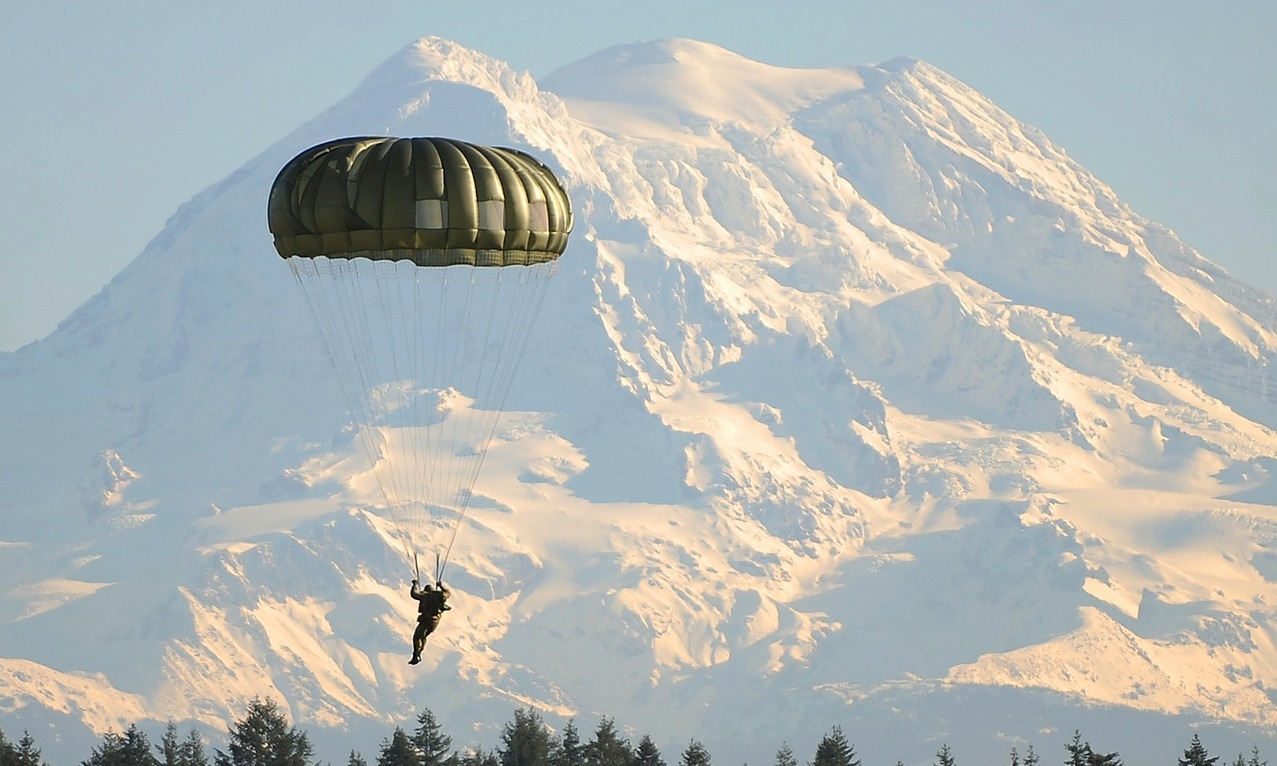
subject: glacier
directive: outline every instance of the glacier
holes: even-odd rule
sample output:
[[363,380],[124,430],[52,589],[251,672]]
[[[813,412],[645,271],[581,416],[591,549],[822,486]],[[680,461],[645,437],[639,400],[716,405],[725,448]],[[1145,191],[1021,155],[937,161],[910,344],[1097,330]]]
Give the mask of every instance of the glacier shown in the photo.
[[[769,761],[784,741],[801,757],[838,724],[865,761],[927,760],[946,742],[959,759],[994,758],[1030,744],[1048,759],[1073,731],[1136,766],[1178,756],[1195,730],[1216,755],[1277,745],[1277,303],[1138,214],[1046,137],[933,65],[910,59],[819,70],[780,69],[695,40],[661,40],[609,48],[537,80],[479,52],[430,36],[389,58],[356,91],[181,207],[139,257],[46,338],[0,358],[0,728],[29,728],[51,762],[82,760],[103,731],[175,721],[217,737],[256,695],[275,698],[329,760],[374,749],[389,732],[428,706],[458,745],[493,746],[515,707],[533,707],[554,727],[573,717],[584,732],[606,714],[634,738],[650,732],[669,760],[694,736],[720,761]],[[405,568],[301,297],[265,228],[266,194],[277,170],[299,150],[335,136],[442,135],[527,150],[564,177],[578,218],[484,469],[448,575],[455,603],[417,668],[406,665],[412,616]]]

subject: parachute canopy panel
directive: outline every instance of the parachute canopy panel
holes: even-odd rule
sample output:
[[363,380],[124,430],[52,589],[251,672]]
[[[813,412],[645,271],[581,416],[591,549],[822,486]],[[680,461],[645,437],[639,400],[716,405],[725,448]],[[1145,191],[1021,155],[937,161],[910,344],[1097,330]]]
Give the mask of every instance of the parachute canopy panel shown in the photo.
[[411,261],[420,266],[506,266],[538,264],[555,259],[564,252],[573,223],[568,196],[551,171],[533,157],[516,149],[483,146],[446,138],[428,137],[404,138],[366,137],[339,139],[307,149],[285,165],[274,182],[269,198],[268,221],[279,256]]

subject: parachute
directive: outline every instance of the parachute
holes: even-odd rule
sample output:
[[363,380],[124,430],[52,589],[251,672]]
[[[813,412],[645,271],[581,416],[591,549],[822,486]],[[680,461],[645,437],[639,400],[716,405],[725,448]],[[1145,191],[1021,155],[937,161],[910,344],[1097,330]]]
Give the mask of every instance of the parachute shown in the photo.
[[417,553],[434,551],[436,581],[441,578],[537,315],[573,225],[570,204],[563,187],[548,168],[524,152],[442,138],[363,137],[335,140],[305,150],[283,167],[269,192],[268,221],[278,254],[290,264],[335,370],[360,439],[409,563],[419,572]]

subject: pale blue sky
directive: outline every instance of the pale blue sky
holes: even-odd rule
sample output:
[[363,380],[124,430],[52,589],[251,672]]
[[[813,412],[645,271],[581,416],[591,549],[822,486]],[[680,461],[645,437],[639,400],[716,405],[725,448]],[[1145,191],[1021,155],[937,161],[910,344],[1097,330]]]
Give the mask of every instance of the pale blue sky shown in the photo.
[[1277,3],[1267,0],[903,0],[771,0],[649,0],[619,5],[602,0],[439,2],[432,0],[118,0],[109,4],[59,0],[7,0],[0,30],[0,145],[9,146],[8,180],[0,189],[0,350],[10,350],[45,335],[134,258],[182,203],[348,93],[370,70],[414,39],[429,34],[450,38],[539,76],[610,45],[664,37],[704,39],[771,65],[810,67],[872,63],[904,55],[931,62],[981,91],[1018,118],[1039,128],[1107,183],[1136,211],[1175,230],[1187,242],[1243,279],[1277,294],[1277,261],[1269,232],[1277,213],[1277,153],[1274,149]]

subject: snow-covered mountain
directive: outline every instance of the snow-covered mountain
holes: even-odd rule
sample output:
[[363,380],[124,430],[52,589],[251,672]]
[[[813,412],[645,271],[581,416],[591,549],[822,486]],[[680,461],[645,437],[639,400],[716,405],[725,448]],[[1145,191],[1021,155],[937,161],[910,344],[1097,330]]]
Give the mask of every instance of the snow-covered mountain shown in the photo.
[[[458,743],[491,746],[516,707],[533,706],[554,726],[572,717],[586,734],[604,714],[635,735],[651,733],[671,763],[694,736],[722,763],[768,763],[784,741],[803,759],[832,725],[842,725],[865,763],[928,761],[944,741],[965,761],[1032,744],[1049,759],[1075,729],[1135,766],[1179,755],[1195,728],[1215,753],[1277,743],[1277,305],[1129,208],[1060,148],[946,73],[917,60],[825,70],[778,69],[693,40],[666,40],[607,49],[538,81],[442,38],[425,38],[393,57],[344,100],[182,207],[136,260],[46,339],[0,357],[0,729],[29,728],[55,764],[84,758],[100,731],[171,720],[221,733],[255,694],[275,698],[331,761],[364,751],[428,706]],[[577,219],[448,570],[456,602],[417,668],[406,665],[412,620],[405,569],[346,421],[345,409],[297,287],[266,232],[266,194],[280,166],[303,148],[336,136],[441,135],[527,149],[566,179]]]

